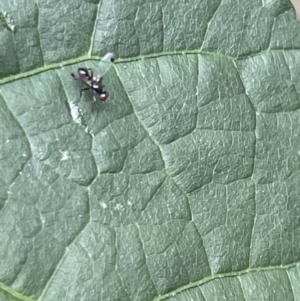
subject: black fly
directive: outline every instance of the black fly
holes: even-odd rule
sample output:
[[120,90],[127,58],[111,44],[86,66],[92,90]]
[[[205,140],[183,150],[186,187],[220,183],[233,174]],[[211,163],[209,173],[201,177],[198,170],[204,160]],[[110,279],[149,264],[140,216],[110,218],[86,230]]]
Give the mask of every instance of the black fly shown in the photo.
[[89,71],[91,69],[82,68],[78,68],[77,73],[77,77],[74,73],[70,73],[74,79],[78,79],[82,81],[87,87],[86,88],[82,88],[80,92],[80,98],[82,95],[82,91],[91,90],[95,92],[98,96],[99,100],[104,101],[108,100],[109,94],[107,91],[103,90],[104,86],[102,82],[103,78],[104,77],[100,77],[99,79],[94,78],[92,69],[90,74]]
[[82,95],[82,91],[91,90],[96,94],[97,94],[99,100],[101,101],[105,101],[109,98],[109,94],[108,92],[104,90],[104,86],[102,82],[103,78],[103,77],[112,65],[113,59],[113,53],[106,53],[108,54],[104,55],[99,64],[100,73],[101,75],[97,78],[93,76],[93,70],[92,70],[88,68],[82,68],[82,67],[77,69],[77,76],[73,73],[71,73],[72,77],[79,80],[84,83],[87,87],[86,88],[82,88],[80,92],[80,98]]

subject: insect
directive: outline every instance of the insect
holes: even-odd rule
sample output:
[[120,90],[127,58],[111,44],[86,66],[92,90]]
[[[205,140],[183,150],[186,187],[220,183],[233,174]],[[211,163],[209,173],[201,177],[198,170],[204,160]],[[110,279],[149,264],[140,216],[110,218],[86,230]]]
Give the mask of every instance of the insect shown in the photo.
[[[99,100],[104,101],[108,100],[109,94],[107,91],[103,90],[104,86],[102,82],[103,78],[104,77],[100,77],[98,81],[94,76],[93,78],[93,72],[91,69],[83,68],[78,68],[77,73],[77,77],[74,73],[70,73],[74,79],[78,79],[82,81],[87,87],[86,88],[82,88],[80,92],[80,98],[82,95],[82,91],[91,90],[95,92],[98,96]],[[91,70],[91,73],[88,71]]]
[[102,82],[104,76],[111,66],[113,61],[113,54],[111,53],[107,53],[101,60],[99,66],[99,70],[100,68],[101,75],[97,78],[93,76],[93,72],[94,71],[89,68],[84,68],[82,67],[77,69],[77,76],[73,73],[71,73],[72,77],[75,79],[79,80],[84,83],[87,87],[81,89],[80,94],[80,98],[82,95],[82,91],[91,90],[96,94],[97,94],[99,100],[101,101],[105,101],[109,98],[109,94],[108,92],[104,90],[104,86]]

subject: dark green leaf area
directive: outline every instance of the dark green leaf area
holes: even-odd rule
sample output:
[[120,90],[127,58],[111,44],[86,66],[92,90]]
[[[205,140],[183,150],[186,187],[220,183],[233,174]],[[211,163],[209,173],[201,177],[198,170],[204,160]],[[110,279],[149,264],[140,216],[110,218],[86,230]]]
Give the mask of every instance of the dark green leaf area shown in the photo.
[[284,52],[280,51],[276,52],[267,52],[261,55],[247,58],[237,61],[238,68],[247,93],[257,113],[271,113],[288,112],[296,110],[300,108],[300,101],[299,97],[300,89],[298,82],[300,71],[296,64],[298,55],[295,51],[290,51]]
[[141,56],[149,54],[199,49],[206,34],[208,24],[220,4],[220,0],[206,1],[183,1],[179,0],[155,1],[134,0],[129,2],[124,0],[115,0],[111,1],[105,0],[102,4],[98,22],[97,21],[93,49],[93,53],[99,55],[99,49],[104,52],[108,49],[116,53],[116,56],[128,57]]
[[[248,56],[266,50],[270,47],[270,40],[274,41],[271,46],[278,50],[278,34],[274,28],[274,22],[277,28],[283,24],[285,19],[291,20],[291,15],[295,18],[294,12],[291,10],[292,5],[290,1],[272,1],[267,3],[263,3],[259,0],[249,1],[243,0],[238,2],[233,0],[221,1],[210,22],[202,46],[205,51],[215,52],[235,57]],[[299,38],[293,43],[298,44]],[[280,34],[280,38],[287,38]],[[280,18],[283,14],[286,18]],[[279,16],[280,21],[276,21]],[[283,47],[288,47],[285,43]],[[273,40],[273,34],[275,37]]]
[[249,265],[253,227],[256,213],[255,187],[250,179],[236,181],[227,185],[213,183],[206,185],[203,189],[193,192],[189,199],[194,222],[203,240],[209,261],[213,274],[224,273],[246,269]]
[[72,243],[89,221],[89,208],[88,195],[84,188],[52,171],[48,166],[30,159],[22,173],[15,181],[8,201],[3,209],[0,227],[8,231],[2,235],[0,249],[1,254],[7,254],[1,260],[1,277],[9,285],[13,284],[15,289],[22,292],[26,295],[33,295],[38,296],[64,255],[67,246]]
[[[192,221],[187,198],[174,184],[171,180],[165,179],[158,174],[153,173],[148,175],[127,176],[123,175],[100,175],[91,187],[91,207],[92,215],[90,224],[86,227],[62,264],[56,277],[62,281],[52,282],[49,293],[57,291],[63,294],[65,285],[72,288],[67,295],[71,297],[81,289],[73,283],[85,279],[84,284],[91,297],[101,292],[92,288],[100,284],[107,288],[102,292],[111,296],[121,296],[122,300],[142,298],[146,300],[167,292],[179,286],[185,285],[211,274],[203,242],[195,225]],[[68,270],[72,265],[76,272],[71,277],[63,272]],[[109,286],[109,281],[120,284],[117,289],[114,285]],[[203,268],[199,269],[194,262],[199,262]],[[143,194],[136,194],[137,189],[144,192]],[[115,187],[114,183],[118,183],[119,187]],[[172,199],[171,204],[167,199]],[[171,227],[173,231],[167,231]]]
[[[233,278],[232,277],[220,279],[206,283],[202,286],[190,289],[167,299],[169,301],[174,301],[197,300],[201,301],[210,300],[224,300],[224,298],[235,301],[260,300],[273,300],[277,301],[284,300],[292,301],[295,300],[292,287],[295,283],[295,278],[296,274],[299,274],[298,268],[294,268],[289,270],[266,271],[249,273]],[[278,291],[273,289],[279,285],[282,289]]]
[[284,181],[277,181],[267,184],[257,184],[256,199],[257,203],[256,208],[257,216],[255,220],[251,248],[251,258],[250,262],[252,266],[266,266],[284,264],[288,264],[299,261],[300,255],[297,251],[300,247],[300,212],[298,204],[298,193],[296,193],[299,185],[299,171]]
[[1,167],[0,190],[0,210],[7,199],[9,194],[11,193],[10,188],[14,181],[22,172],[24,166],[32,156],[29,144],[26,135],[23,130],[18,121],[13,115],[7,106],[3,98],[0,96],[0,137],[1,153],[0,157]]
[[[211,182],[227,183],[252,176],[255,144],[255,112],[252,104],[246,94],[238,72],[232,61],[220,56],[204,56],[188,55],[146,60],[117,69],[124,79],[124,86],[131,100],[138,118],[157,144],[160,145],[167,172],[183,190],[189,193]],[[132,76],[137,69],[141,73],[141,77]]]
[[[5,77],[10,75],[17,74],[57,62],[60,62],[71,59],[87,54],[91,45],[91,37],[93,33],[98,9],[98,1],[80,1],[78,0],[62,3],[55,1],[42,0],[37,3],[33,1],[21,0],[15,2],[3,0],[0,11],[0,59],[1,66],[0,77]],[[4,14],[4,10],[10,12],[8,16],[1,18]],[[101,55],[98,51],[96,55]]]

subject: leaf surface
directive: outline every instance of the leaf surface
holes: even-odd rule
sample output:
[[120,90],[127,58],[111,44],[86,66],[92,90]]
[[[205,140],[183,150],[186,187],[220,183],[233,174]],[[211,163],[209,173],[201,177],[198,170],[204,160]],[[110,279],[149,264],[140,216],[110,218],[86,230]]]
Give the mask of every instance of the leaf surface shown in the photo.
[[[44,0],[37,2],[3,0],[0,6],[0,129],[0,170],[0,300],[88,300],[137,301],[164,300],[299,300],[300,218],[299,200],[300,164],[299,147],[300,70],[299,65],[300,29],[289,1],[196,1],[97,0],[64,2]],[[93,95],[90,90],[79,97],[80,84],[69,75],[80,67],[92,68],[96,74],[100,57],[111,50],[118,58],[103,80],[110,97],[108,102],[92,103]]]

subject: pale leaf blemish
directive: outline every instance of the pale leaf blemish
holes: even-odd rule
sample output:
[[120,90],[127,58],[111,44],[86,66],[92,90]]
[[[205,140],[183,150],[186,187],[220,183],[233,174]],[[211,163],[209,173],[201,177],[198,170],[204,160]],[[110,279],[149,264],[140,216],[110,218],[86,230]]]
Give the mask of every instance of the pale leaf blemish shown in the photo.
[[69,159],[70,158],[69,153],[68,151],[64,151],[60,150],[61,156],[61,161],[64,161]]
[[117,204],[114,209],[117,211],[121,212],[125,210],[124,206],[121,204]]
[[80,109],[79,106],[73,103],[70,103],[70,111],[72,118],[73,119],[75,123],[82,124],[82,114]]
[[0,19],[6,28],[9,29],[9,30],[14,32],[15,31],[15,27],[14,22],[10,15],[5,11],[2,11],[1,9],[0,14]]
[[103,202],[100,202],[101,207],[105,209],[107,208],[107,204]]
[[90,134],[92,137],[95,137],[94,133],[87,127],[84,128],[86,129],[84,129],[86,133]]

